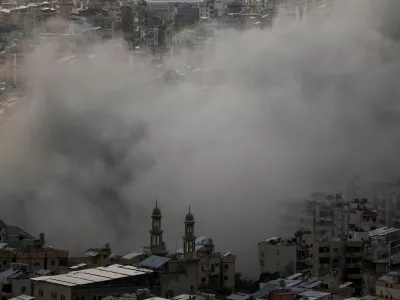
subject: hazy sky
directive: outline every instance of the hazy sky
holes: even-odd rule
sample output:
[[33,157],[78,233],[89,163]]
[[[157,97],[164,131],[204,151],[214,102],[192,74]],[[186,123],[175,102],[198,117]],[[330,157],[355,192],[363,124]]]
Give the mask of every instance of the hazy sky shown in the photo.
[[113,249],[122,254],[149,243],[150,214],[157,197],[164,216],[163,223],[167,245],[171,251],[182,246],[183,220],[190,204],[196,219],[196,234],[213,237],[218,250],[235,252],[238,256],[238,270],[251,275],[258,274],[256,251],[257,240],[288,233],[282,231],[284,220],[281,215],[286,200],[303,199],[312,191],[328,191],[344,185],[355,174],[382,179],[398,175],[400,144],[399,120],[400,72],[399,44],[375,28],[391,29],[392,20],[380,6],[378,11],[365,0],[339,1],[330,19],[318,24],[310,15],[308,24],[294,24],[281,18],[273,30],[224,33],[213,47],[182,55],[167,63],[182,66],[190,54],[203,58],[201,68],[221,72],[224,83],[209,89],[200,90],[187,81],[170,87],[161,82],[151,83],[154,73],[146,62],[129,64],[127,54],[107,44],[96,47],[92,52],[98,54],[95,58],[68,65],[57,64],[51,47],[41,49],[29,59],[27,67],[34,101],[31,114],[18,120],[4,135],[0,144],[0,181],[1,217],[7,222],[22,226],[33,235],[44,231],[51,245],[76,251],[110,242]]

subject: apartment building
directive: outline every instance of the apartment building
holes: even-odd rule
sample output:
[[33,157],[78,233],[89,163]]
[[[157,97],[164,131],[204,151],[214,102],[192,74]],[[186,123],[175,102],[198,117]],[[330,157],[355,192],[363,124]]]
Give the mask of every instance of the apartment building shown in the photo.
[[261,241],[258,244],[258,257],[260,269],[260,275],[266,273],[278,273],[282,276],[287,276],[296,272],[297,252],[298,244],[296,239],[287,240],[277,237],[272,237]]
[[4,8],[0,9],[0,24],[11,24],[16,26],[26,34],[39,27],[40,23],[52,17],[55,17],[57,13],[56,9],[50,6],[49,2],[43,2],[41,3],[33,3],[16,7]]
[[373,208],[372,204],[366,198],[360,199],[356,198],[349,201],[345,201],[340,194],[334,196],[330,194],[318,193],[313,193],[309,200],[304,203],[300,227],[303,230],[308,230],[322,237],[340,237],[344,238],[352,231],[369,231],[383,226],[379,221],[378,211]]
[[384,227],[369,232],[369,244],[365,245],[363,252],[363,279],[364,285],[363,287],[364,293],[374,293],[376,280],[385,274],[388,273],[391,267],[398,266],[400,262],[398,258],[400,239],[400,229]]
[[375,287],[375,296],[381,299],[396,300],[400,299],[400,273],[396,271],[392,271],[394,272],[390,272],[376,280]]
[[66,251],[50,247],[45,245],[45,236],[42,232],[37,239],[17,226],[6,225],[3,221],[0,221],[0,237],[1,241],[0,246],[0,271],[8,270],[14,264],[22,264],[27,265],[28,268],[27,273],[34,273],[43,270],[48,270],[53,273],[65,272],[68,268],[68,251]]
[[1,299],[8,299],[19,296],[23,294],[30,295],[31,289],[29,277],[28,272],[28,266],[23,264],[12,264],[10,269],[7,270],[0,273],[0,284],[1,288],[0,291],[0,295]]

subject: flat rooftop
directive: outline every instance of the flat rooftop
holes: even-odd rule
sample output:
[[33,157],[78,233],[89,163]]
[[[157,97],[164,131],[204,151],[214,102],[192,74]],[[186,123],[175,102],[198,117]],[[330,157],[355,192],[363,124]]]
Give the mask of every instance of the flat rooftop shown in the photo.
[[59,275],[51,276],[46,276],[31,278],[31,280],[35,281],[39,281],[62,285],[71,287],[74,286],[82,285],[112,280],[117,279],[130,277],[137,276],[152,272],[151,270],[134,267],[132,266],[115,264],[107,267],[101,267],[81,270]]

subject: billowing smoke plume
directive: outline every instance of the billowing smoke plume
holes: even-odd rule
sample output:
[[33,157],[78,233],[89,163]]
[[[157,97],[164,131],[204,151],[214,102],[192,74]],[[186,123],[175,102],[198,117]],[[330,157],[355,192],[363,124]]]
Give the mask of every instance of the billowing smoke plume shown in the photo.
[[[223,33],[212,47],[185,53],[166,63],[171,66],[178,66],[183,72],[192,73],[186,65],[211,71],[202,73],[207,89],[192,84],[192,78],[170,86],[157,77],[157,68],[144,61],[131,60],[127,52],[118,50],[112,45],[100,45],[90,51],[96,55],[73,64],[58,64],[55,51],[45,48],[32,55],[27,66],[33,100],[30,114],[14,120],[14,125],[7,128],[1,143],[0,162],[2,218],[7,222],[15,222],[34,233],[44,231],[52,245],[77,251],[109,241],[115,250],[122,253],[148,243],[149,215],[157,197],[164,216],[164,226],[167,244],[172,251],[181,246],[182,224],[189,203],[196,218],[196,234],[214,237],[218,250],[238,253],[238,270],[250,274],[257,274],[256,243],[262,238],[284,234],[281,214],[285,201],[305,198],[309,192],[341,189],[356,174],[374,179],[393,179],[399,176],[400,133],[399,129],[400,65],[399,46],[396,41],[399,11],[386,6],[397,1],[336,1],[329,19],[316,22],[310,13],[307,24],[294,23],[280,19],[272,30]],[[210,84],[216,75],[221,81],[217,84]]]

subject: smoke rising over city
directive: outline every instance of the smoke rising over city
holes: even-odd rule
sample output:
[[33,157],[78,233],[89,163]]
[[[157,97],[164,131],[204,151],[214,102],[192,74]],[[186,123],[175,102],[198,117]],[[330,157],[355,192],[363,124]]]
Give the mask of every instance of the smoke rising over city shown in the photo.
[[50,245],[76,251],[110,242],[113,250],[122,254],[149,243],[150,214],[157,198],[164,216],[163,225],[168,248],[173,251],[180,247],[183,233],[183,218],[190,204],[196,219],[196,234],[213,237],[217,249],[238,254],[238,270],[250,275],[257,273],[256,242],[269,236],[285,235],[282,225],[286,220],[282,217],[285,201],[305,198],[310,192],[342,189],[355,174],[374,180],[392,180],[399,177],[400,132],[399,128],[400,66],[399,45],[395,38],[398,34],[400,10],[394,9],[397,1],[388,1],[386,7],[375,7],[374,1],[336,1],[331,17],[317,24],[311,13],[305,25],[279,18],[271,30],[252,30],[218,35],[215,44],[204,49],[185,53],[166,64],[183,72],[190,72],[186,65],[216,71],[223,80],[219,83],[200,90],[188,80],[169,85],[156,78],[157,72],[145,61],[130,61],[128,53],[109,44],[96,46],[93,57],[74,64],[58,64],[52,47],[45,47],[30,57],[26,67],[35,101],[30,114],[18,119],[5,132],[0,147],[0,192],[2,219],[6,222],[22,226],[32,233],[45,232]]

